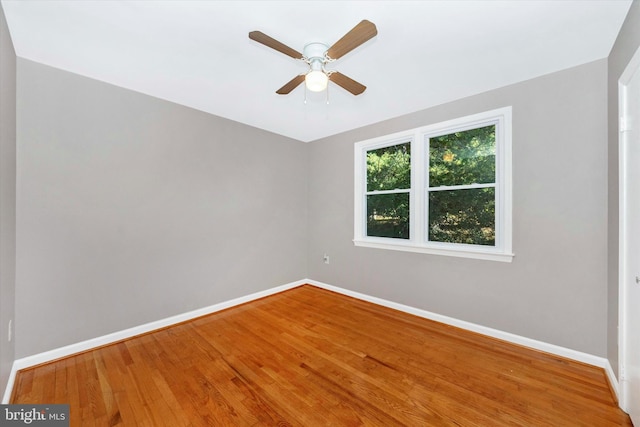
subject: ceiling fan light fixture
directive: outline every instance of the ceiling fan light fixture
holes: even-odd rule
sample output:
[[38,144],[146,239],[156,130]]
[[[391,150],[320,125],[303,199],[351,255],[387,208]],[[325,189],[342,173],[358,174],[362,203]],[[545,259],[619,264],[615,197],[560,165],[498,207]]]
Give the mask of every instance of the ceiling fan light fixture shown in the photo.
[[308,73],[297,75],[275,92],[280,95],[287,95],[304,81],[306,89],[315,92],[321,92],[327,89],[329,79],[336,84],[354,95],[358,95],[364,92],[365,86],[337,71],[324,69],[325,65],[338,59],[377,35],[377,29],[374,23],[367,20],[362,20],[339,40],[330,46],[317,42],[306,44],[301,53],[259,31],[249,31],[249,38],[257,42],[293,58],[307,63],[310,68]]
[[328,82],[328,77],[326,73],[320,70],[313,70],[306,74],[305,78],[305,82],[307,89],[313,92],[319,92],[323,91],[327,88]]

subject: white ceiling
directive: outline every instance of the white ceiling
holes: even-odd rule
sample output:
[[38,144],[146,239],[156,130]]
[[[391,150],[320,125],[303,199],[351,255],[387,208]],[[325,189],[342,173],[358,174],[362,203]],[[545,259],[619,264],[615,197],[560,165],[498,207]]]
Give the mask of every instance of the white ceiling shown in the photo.
[[[631,4],[631,0],[533,1],[229,1],[1,0],[17,56],[161,98],[296,139],[310,141],[598,59],[607,57]],[[285,97],[274,92],[308,66],[247,38],[250,31],[259,30],[301,52],[307,42],[334,43],[364,18],[376,24],[379,35],[329,66],[368,86],[364,94],[356,97],[331,83],[327,105],[325,95],[308,93],[306,105],[304,84]]]

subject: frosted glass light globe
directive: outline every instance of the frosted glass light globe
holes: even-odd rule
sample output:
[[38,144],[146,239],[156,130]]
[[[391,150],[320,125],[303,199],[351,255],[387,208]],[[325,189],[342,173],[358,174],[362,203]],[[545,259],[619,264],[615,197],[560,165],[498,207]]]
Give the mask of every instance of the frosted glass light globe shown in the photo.
[[323,71],[317,70],[313,70],[308,73],[305,78],[306,87],[311,91],[316,92],[320,92],[326,89],[328,82],[328,77]]

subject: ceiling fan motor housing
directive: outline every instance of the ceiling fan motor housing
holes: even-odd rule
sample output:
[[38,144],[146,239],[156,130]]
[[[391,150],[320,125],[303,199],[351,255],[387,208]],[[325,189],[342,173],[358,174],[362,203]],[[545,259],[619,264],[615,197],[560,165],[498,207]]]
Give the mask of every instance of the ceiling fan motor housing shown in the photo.
[[324,63],[326,61],[325,54],[330,47],[322,43],[310,43],[305,45],[303,51],[304,56],[310,63],[319,60]]

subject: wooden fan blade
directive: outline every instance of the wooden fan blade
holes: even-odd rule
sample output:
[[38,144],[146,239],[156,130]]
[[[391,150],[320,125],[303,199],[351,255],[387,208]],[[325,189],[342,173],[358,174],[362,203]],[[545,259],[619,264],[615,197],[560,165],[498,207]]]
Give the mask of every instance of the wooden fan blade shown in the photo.
[[281,95],[288,94],[305,80],[305,75],[298,75],[291,80],[282,87],[276,91],[276,93]]
[[377,35],[377,29],[374,24],[367,20],[363,20],[339,40],[331,46],[327,52],[327,56],[332,59],[337,59],[341,57],[367,41]]
[[340,86],[354,95],[358,95],[362,93],[366,90],[366,86],[365,86],[350,78],[345,75],[338,72],[333,72],[329,77],[330,80]]
[[303,55],[295,50],[278,41],[267,35],[259,31],[253,31],[249,33],[249,38],[264,45],[287,55],[295,59],[302,59]]

